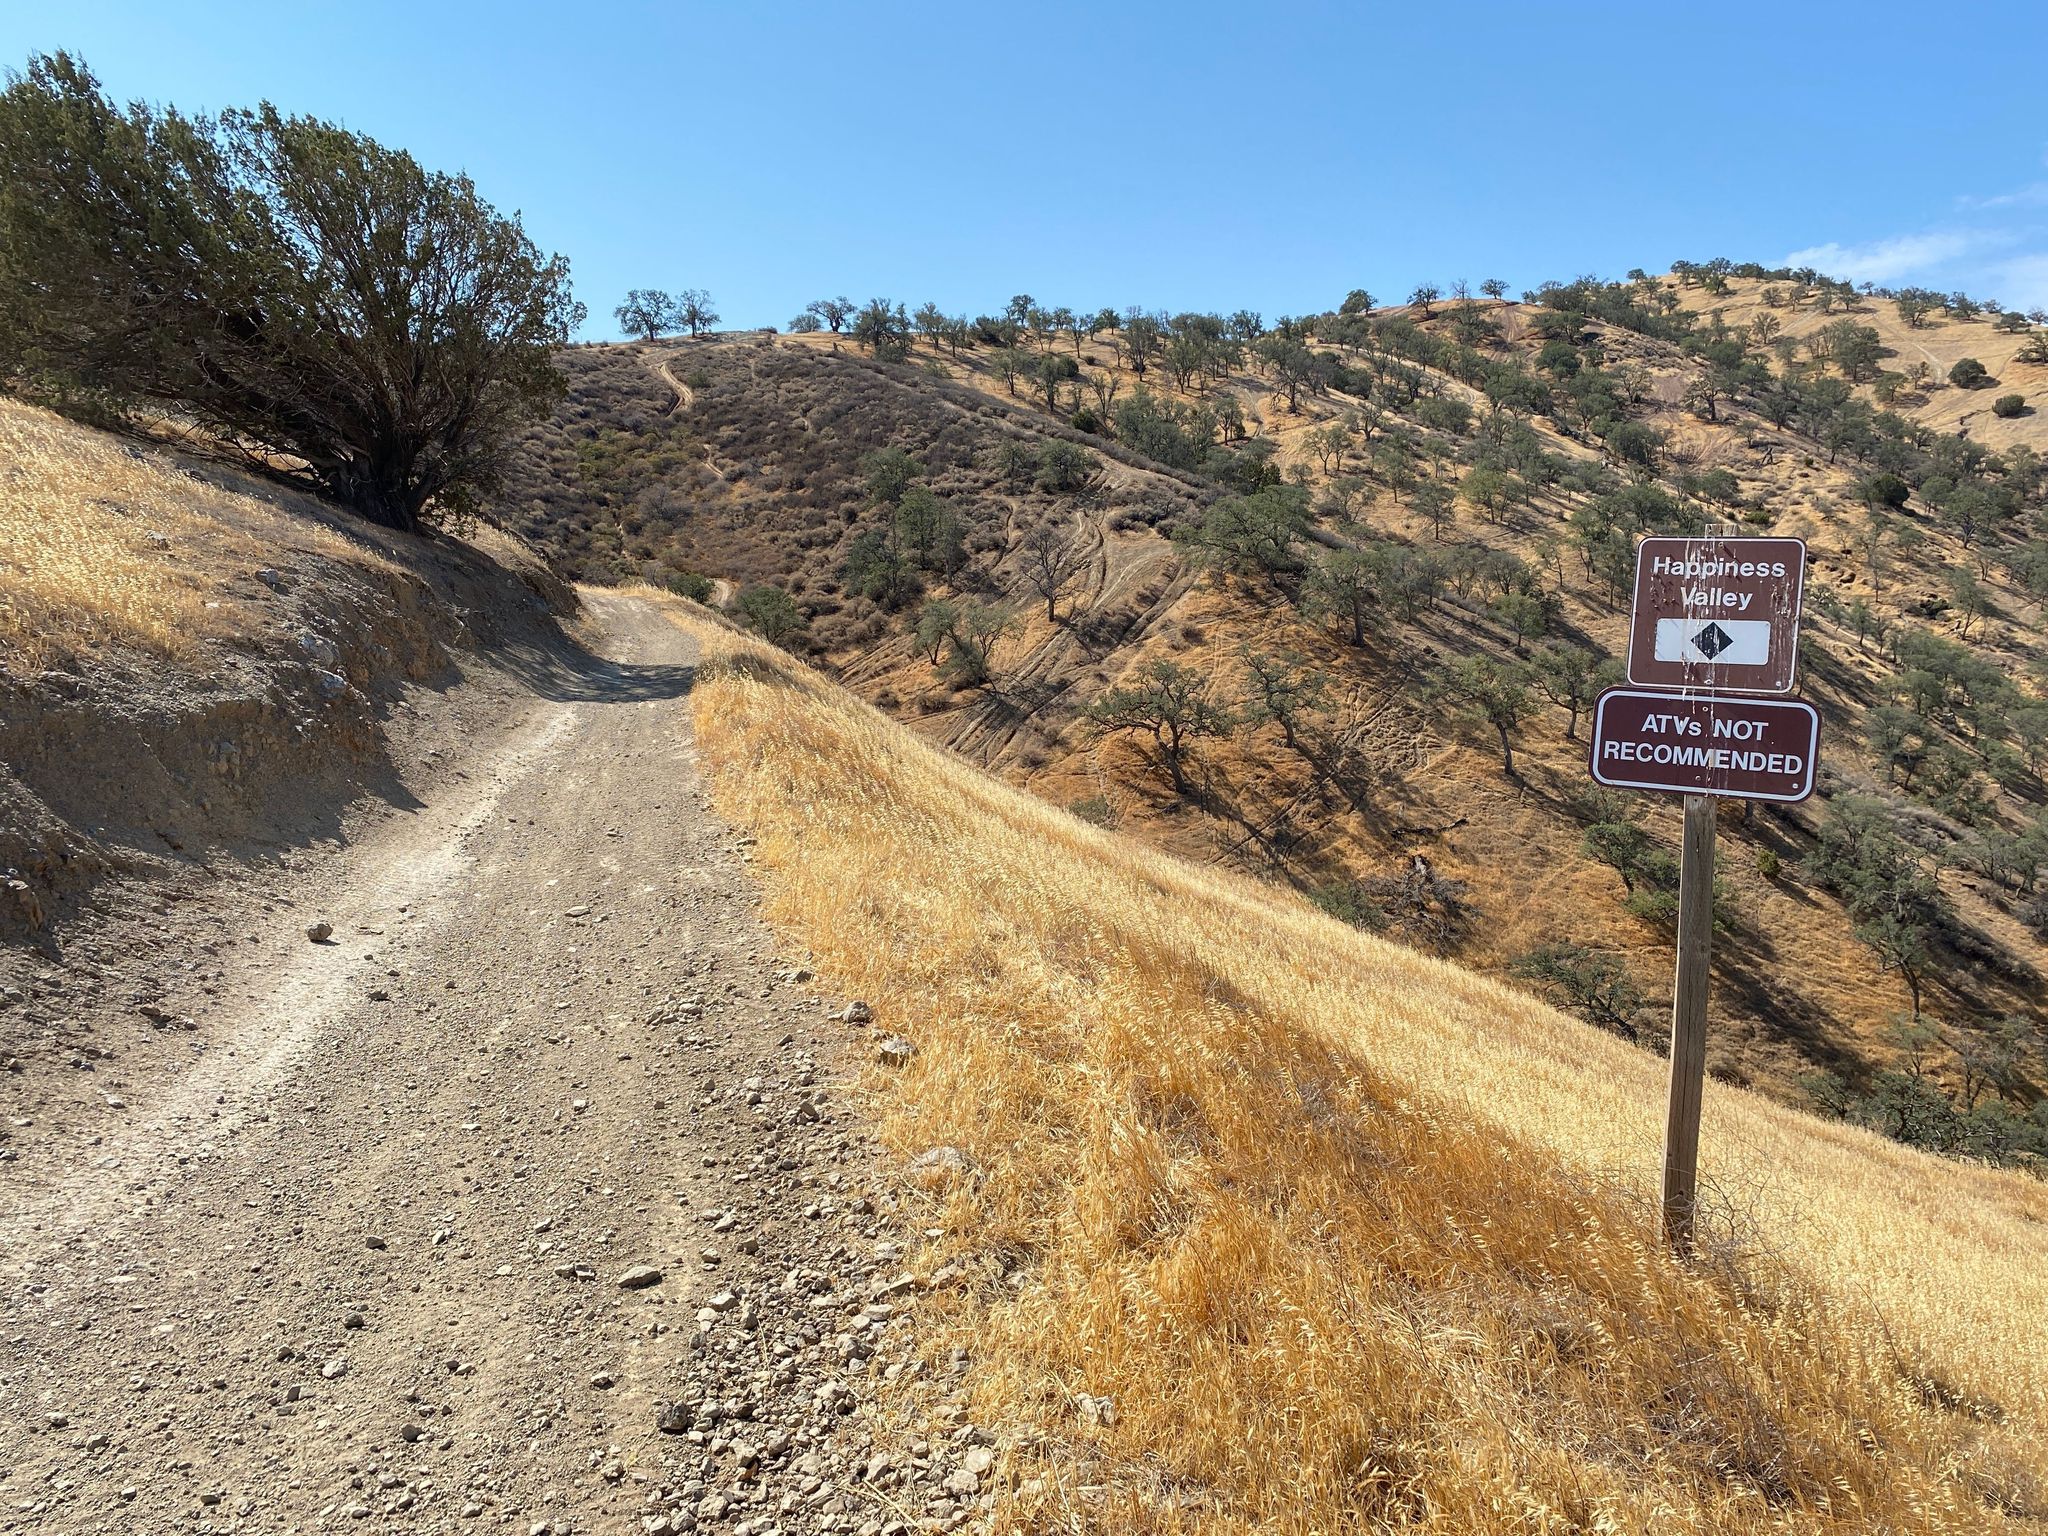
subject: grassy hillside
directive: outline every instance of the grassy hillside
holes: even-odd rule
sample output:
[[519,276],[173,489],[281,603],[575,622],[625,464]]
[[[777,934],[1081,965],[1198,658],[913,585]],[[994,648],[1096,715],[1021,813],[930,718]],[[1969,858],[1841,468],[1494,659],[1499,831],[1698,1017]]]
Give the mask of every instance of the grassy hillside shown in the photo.
[[[935,333],[900,361],[875,360],[842,336],[732,338],[586,353],[572,408],[549,433],[635,481],[556,479],[554,494],[585,534],[548,536],[593,570],[660,577],[679,568],[786,588],[811,622],[788,642],[830,661],[863,695],[1037,793],[1196,859],[1259,870],[1395,937],[1526,982],[1649,1045],[1661,1037],[1669,982],[1675,809],[1649,798],[1592,795],[1570,704],[1620,648],[1632,538],[1721,518],[1806,539],[1813,557],[1802,688],[1824,711],[1823,799],[1802,808],[1726,807],[1712,1071],[1946,1145],[1991,1151],[2029,1145],[2043,1077],[2038,869],[2044,848],[2041,461],[2028,440],[1990,454],[1867,401],[1872,387],[1730,318],[1759,279],[1684,277],[1547,290],[1530,302],[1457,301],[1323,315],[1254,337],[1244,322],[1167,321],[1185,355],[1154,353],[1139,380],[1128,327],[1091,334],[993,321]],[[962,559],[922,562],[898,548],[901,516],[869,494],[862,458],[892,444],[927,463],[926,485],[961,527]],[[1176,764],[1145,720],[1116,731],[1099,707],[1156,692],[1175,676],[1198,723]],[[1887,300],[1779,285],[1780,331],[1809,323],[1891,325]],[[1048,619],[1025,535],[1044,523],[1061,534],[1073,568]],[[1467,684],[1505,673],[1512,686],[1512,773]],[[1049,443],[1072,442],[1094,457],[1084,483],[1052,490],[1033,468]],[[1884,948],[1887,900],[1913,920],[1920,949]],[[990,607],[1007,615],[991,646],[954,633]],[[674,407],[647,427],[613,405],[611,378],[644,411]],[[1951,321],[2000,368],[1989,321]],[[882,581],[862,553],[883,545],[897,563]],[[662,471],[658,453],[704,456]],[[2038,437],[2037,416],[2000,424]]]
[[757,837],[771,917],[918,1049],[907,1067],[875,1074],[888,1137],[906,1160],[905,1198],[932,1238],[917,1264],[947,1301],[930,1349],[970,1348],[982,1413],[1025,1422],[1001,1485],[1017,1522],[1108,1530],[1998,1530],[2048,1518],[2039,1427],[2048,1408],[2048,1283],[2035,1259],[2048,1196],[2038,1180],[1945,1162],[1710,1084],[1703,1165],[1716,1207],[1714,1256],[1689,1270],[1659,1254],[1649,1208],[1662,1092],[1660,1064],[1603,1033],[1463,970],[1356,931],[1256,882],[1183,862],[1088,825],[936,751],[781,654],[683,612],[707,648],[696,700],[699,739],[720,808]]
[[0,400],[0,871],[0,937],[20,938],[62,918],[112,876],[207,874],[221,852],[264,850],[333,834],[341,805],[366,789],[389,789],[385,713],[407,685],[453,681],[463,651],[504,639],[542,644],[553,631],[550,603],[570,609],[574,596],[522,546],[494,529],[439,544],[370,529],[322,502],[164,447],[106,434],[14,401]]
[[[2015,326],[1994,309],[1963,315],[1937,307],[1908,320],[1894,300],[1875,295],[1836,299],[1825,308],[1796,282],[1730,276],[1716,292],[1693,287],[1688,303],[1711,314],[1718,310],[1730,327],[1753,328],[1760,316],[1772,317],[1774,368],[1782,372],[1787,365],[1781,351],[1792,350],[1793,359],[1812,361],[1812,339],[1844,319],[1878,332],[1879,349],[1874,365],[1855,381],[1858,396],[1943,434],[1966,430],[1971,439],[1998,450],[2021,446],[2040,452],[2048,443],[2040,408],[2048,403],[2048,358],[2039,352],[2039,326]],[[1962,388],[1948,382],[1952,369],[1969,357],[1983,364],[1989,377],[1976,387]],[[2025,403],[2020,414],[2001,418],[1992,408],[1997,399],[2017,393]],[[1777,348],[1776,337],[1788,338],[1797,348]]]

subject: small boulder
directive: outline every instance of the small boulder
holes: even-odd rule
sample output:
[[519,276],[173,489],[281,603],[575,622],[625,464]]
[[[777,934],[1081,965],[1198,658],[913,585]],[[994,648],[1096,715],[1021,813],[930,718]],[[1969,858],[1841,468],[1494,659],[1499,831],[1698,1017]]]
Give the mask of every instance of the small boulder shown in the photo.
[[927,1190],[940,1189],[971,1176],[977,1168],[975,1161],[956,1146],[947,1145],[929,1148],[912,1159],[909,1168],[913,1182]]
[[667,1403],[658,1407],[655,1422],[659,1433],[676,1435],[685,1433],[690,1429],[693,1418],[693,1410],[687,1403]]
[[333,668],[339,659],[335,646],[327,638],[309,630],[298,633],[294,638],[294,645],[308,661],[324,668]]
[[1084,1393],[1077,1395],[1075,1400],[1077,1412],[1083,1423],[1105,1428],[1113,1427],[1117,1419],[1113,1400],[1107,1396],[1093,1396]]
[[619,1276],[617,1282],[619,1288],[630,1290],[644,1289],[659,1284],[664,1278],[663,1271],[651,1265],[634,1265]]

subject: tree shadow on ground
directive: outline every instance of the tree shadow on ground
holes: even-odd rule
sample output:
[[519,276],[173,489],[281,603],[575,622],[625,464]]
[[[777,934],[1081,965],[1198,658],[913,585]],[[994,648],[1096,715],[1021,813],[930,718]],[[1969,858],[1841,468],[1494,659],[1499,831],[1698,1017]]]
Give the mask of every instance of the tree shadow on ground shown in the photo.
[[559,645],[514,645],[501,648],[493,658],[496,664],[539,696],[552,702],[633,703],[676,699],[690,692],[697,672],[693,664],[620,662],[600,657],[566,641]]

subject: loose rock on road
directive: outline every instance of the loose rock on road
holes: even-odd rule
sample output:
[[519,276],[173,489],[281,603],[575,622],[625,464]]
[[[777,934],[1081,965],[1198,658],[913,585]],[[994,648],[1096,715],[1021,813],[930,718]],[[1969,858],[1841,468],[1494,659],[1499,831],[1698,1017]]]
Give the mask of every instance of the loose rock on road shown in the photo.
[[[0,1532],[306,1531],[340,1525],[406,1530],[845,1532],[955,1528],[983,1509],[1001,1450],[959,1411],[936,1429],[891,1431],[867,1408],[878,1379],[909,1369],[957,1386],[967,1360],[916,1360],[906,1321],[922,1285],[903,1270],[903,1214],[874,1189],[872,1149],[836,1084],[867,1060],[866,1008],[818,999],[757,920],[742,844],[709,813],[693,764],[687,695],[692,642],[643,602],[600,596],[591,603],[608,660],[540,679],[516,727],[451,780],[460,790],[301,868],[294,896],[258,878],[224,893],[189,936],[208,956],[205,987],[151,977],[154,1014],[195,1021],[150,1081],[16,1115],[0,1189],[0,1276],[8,1303],[0,1384]],[[94,1035],[162,1027],[134,1009]]]

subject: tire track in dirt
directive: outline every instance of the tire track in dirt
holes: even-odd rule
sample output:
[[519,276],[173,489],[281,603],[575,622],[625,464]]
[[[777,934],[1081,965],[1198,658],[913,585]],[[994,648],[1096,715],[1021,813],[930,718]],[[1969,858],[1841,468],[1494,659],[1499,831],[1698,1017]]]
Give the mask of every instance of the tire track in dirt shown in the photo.
[[[890,1241],[901,1236],[864,1130],[838,1103],[852,1038],[759,923],[745,845],[712,816],[696,775],[688,698],[696,645],[647,601],[595,592],[588,599],[604,651],[543,675],[510,744],[448,781],[446,802],[386,821],[289,881],[221,886],[214,911],[178,913],[195,943],[219,920],[254,939],[199,982],[141,947],[125,986],[159,979],[165,1006],[194,1016],[175,1046],[111,1002],[92,1035],[158,1067],[112,1095],[54,1061],[4,1080],[16,1104],[35,1093],[39,1112],[14,1118],[0,1193],[0,1274],[10,1309],[0,1352],[0,1531],[277,1531],[345,1523],[412,1533],[492,1528],[856,1531],[873,1502],[860,1470],[893,1440],[863,1405],[884,1365],[908,1368],[910,1290]],[[949,1447],[895,1485],[927,1518],[952,1515],[963,1475]],[[333,943],[309,943],[299,930],[315,912],[333,926]]]

